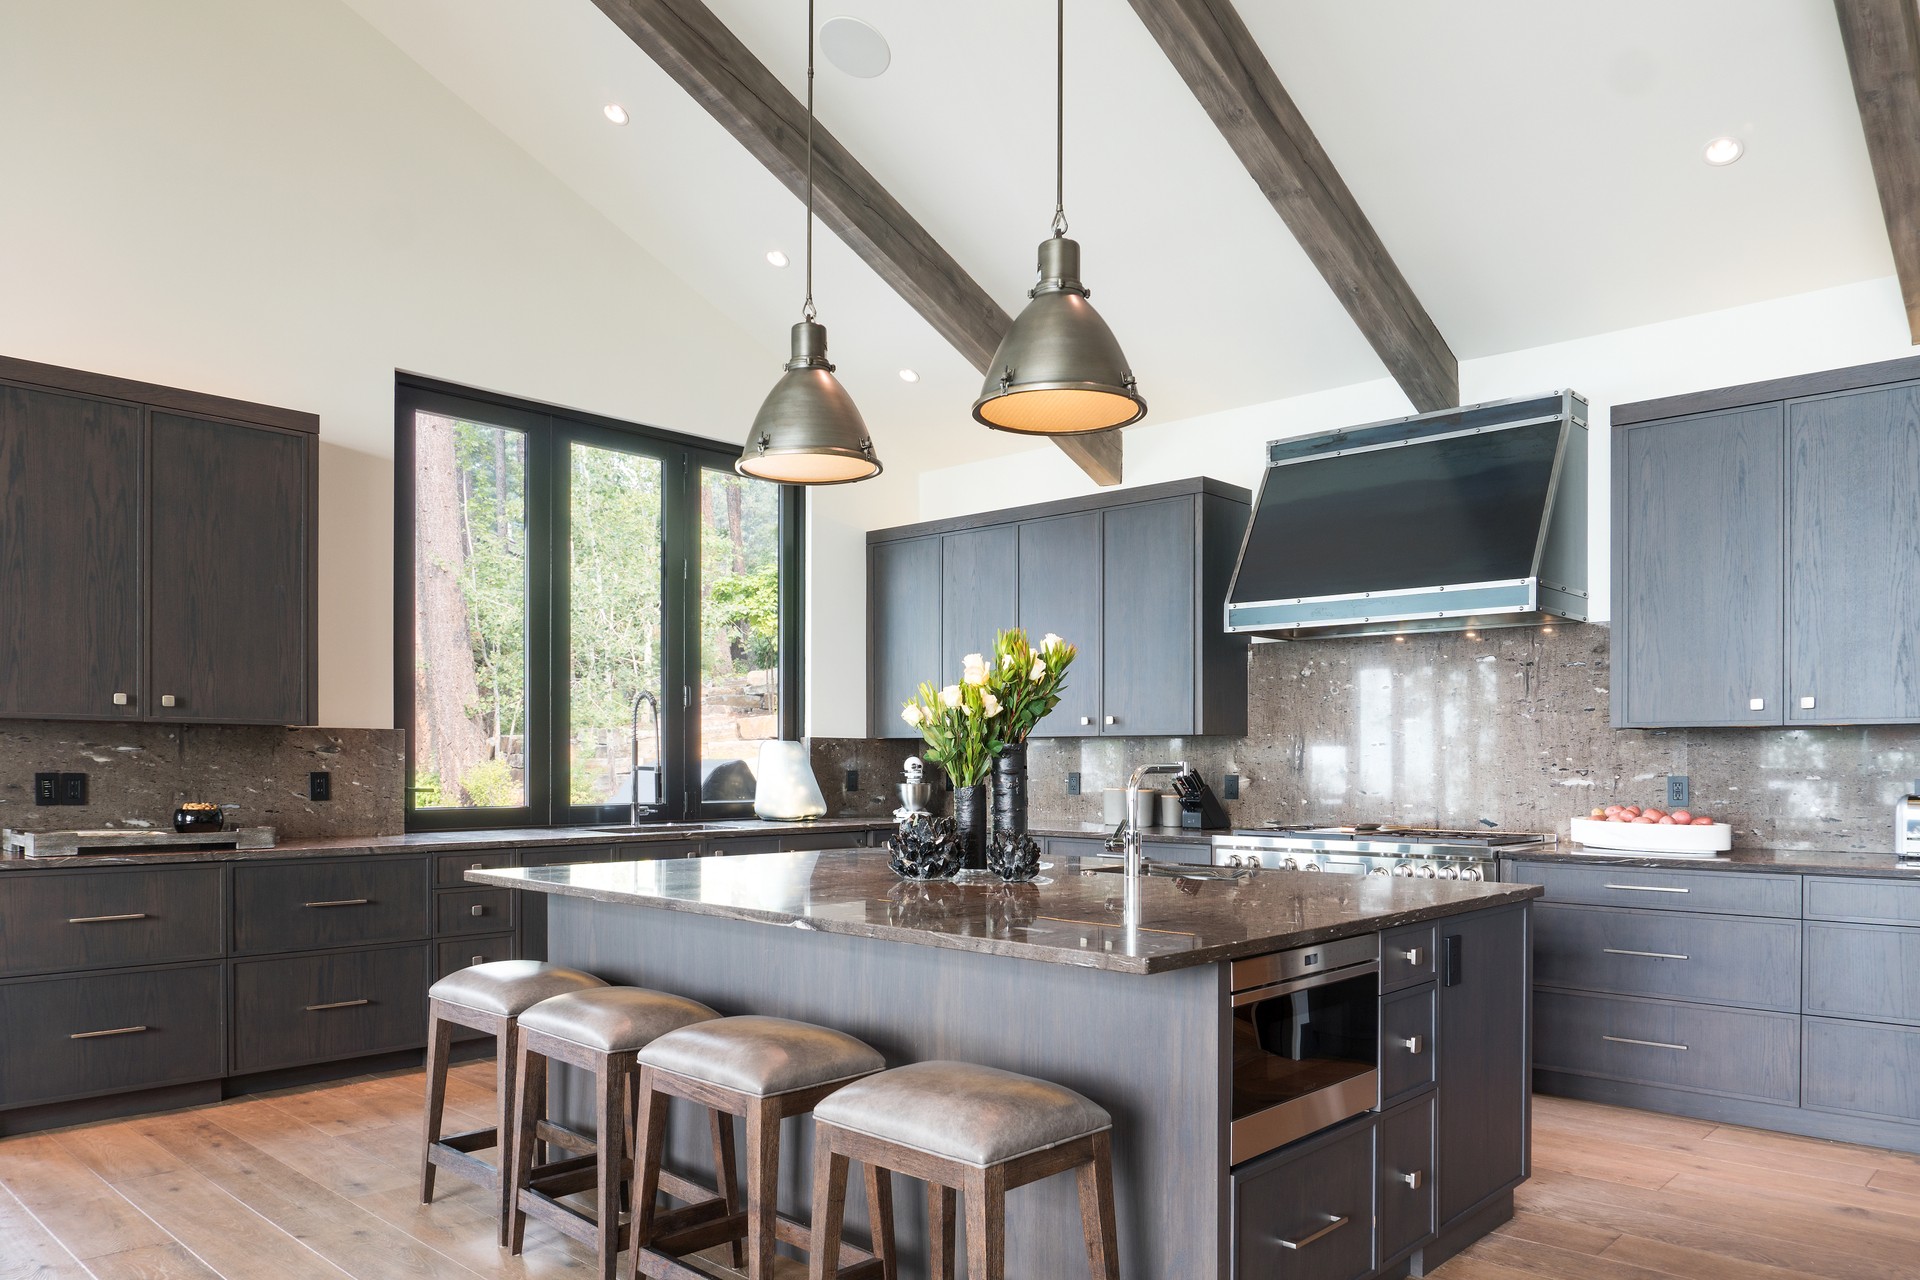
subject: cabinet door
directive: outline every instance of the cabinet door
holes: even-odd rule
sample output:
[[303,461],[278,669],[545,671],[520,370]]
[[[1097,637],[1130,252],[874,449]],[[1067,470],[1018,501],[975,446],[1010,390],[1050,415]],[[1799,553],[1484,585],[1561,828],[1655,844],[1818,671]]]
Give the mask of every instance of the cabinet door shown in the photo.
[[1530,991],[1528,913],[1524,908],[1485,911],[1441,921],[1438,940],[1440,979],[1436,1035],[1438,1092],[1436,1196],[1441,1229],[1487,1197],[1526,1177],[1530,1098],[1528,1016]]
[[1628,429],[1615,440],[1613,716],[1616,726],[1775,724],[1783,723],[1783,412],[1777,404],[1649,424]]
[[1025,522],[1018,526],[1018,624],[1035,644],[1048,633],[1058,634],[1078,648],[1058,706],[1036,729],[1037,737],[1073,737],[1098,733],[1102,711],[1102,525],[1100,512],[1083,513]]
[[1196,731],[1198,605],[1196,499],[1182,497],[1116,507],[1105,512],[1103,536],[1103,595],[1106,624],[1103,636],[1103,732],[1118,736],[1184,735]]
[[1793,403],[1787,417],[1787,660],[1786,717],[1791,722],[1900,722],[1920,720],[1920,385],[1907,385]]
[[232,723],[300,724],[313,722],[310,609],[312,513],[310,437],[154,412],[152,419],[151,553],[152,583],[150,654],[153,699],[147,713],[160,719]]
[[963,655],[975,653],[989,654],[997,632],[1013,627],[1018,615],[1017,592],[1017,525],[997,525],[946,535],[942,540],[942,642],[939,668],[922,676],[939,686],[959,680]]
[[142,420],[138,408],[13,386],[0,386],[0,654],[0,717],[118,718],[143,715],[141,643]]
[[868,631],[869,667],[868,714],[869,734],[883,738],[916,738],[920,736],[898,717],[902,704],[916,694],[922,681],[937,681],[941,665],[942,550],[938,535],[872,544],[869,549]]

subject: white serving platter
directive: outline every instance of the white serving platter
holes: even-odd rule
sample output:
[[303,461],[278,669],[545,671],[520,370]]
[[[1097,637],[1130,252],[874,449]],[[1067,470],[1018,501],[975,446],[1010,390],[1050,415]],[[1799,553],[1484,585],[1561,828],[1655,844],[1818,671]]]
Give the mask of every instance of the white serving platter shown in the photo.
[[1571,824],[1571,838],[1587,848],[1682,856],[1711,856],[1731,849],[1731,824],[1717,822],[1710,826],[1668,825],[1610,822],[1588,818],[1573,818]]

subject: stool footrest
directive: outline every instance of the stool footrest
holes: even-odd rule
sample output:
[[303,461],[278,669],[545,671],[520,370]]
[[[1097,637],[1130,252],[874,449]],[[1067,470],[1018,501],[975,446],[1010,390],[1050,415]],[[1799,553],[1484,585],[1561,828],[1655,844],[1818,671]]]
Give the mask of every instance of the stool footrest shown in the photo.
[[498,1146],[499,1142],[498,1130],[494,1126],[450,1135],[443,1135],[432,1145],[463,1154]]
[[427,1159],[432,1166],[449,1170],[489,1190],[499,1190],[501,1174],[497,1165],[465,1151],[437,1142],[428,1148]]

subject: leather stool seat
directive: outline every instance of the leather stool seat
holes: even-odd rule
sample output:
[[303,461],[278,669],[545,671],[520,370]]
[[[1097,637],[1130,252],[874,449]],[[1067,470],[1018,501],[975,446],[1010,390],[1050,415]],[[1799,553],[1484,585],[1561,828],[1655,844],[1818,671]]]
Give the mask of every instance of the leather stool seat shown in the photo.
[[433,984],[429,991],[430,998],[501,1017],[516,1017],[533,1005],[565,992],[606,986],[603,980],[579,970],[532,960],[510,960],[478,964],[455,972]]
[[528,1008],[518,1017],[522,1032],[536,1032],[604,1053],[637,1050],[661,1036],[691,1024],[720,1018],[719,1014],[708,1006],[684,997],[643,988],[602,986],[557,994]]
[[997,1164],[1112,1128],[1111,1114],[1080,1094],[1050,1082],[976,1064],[952,1061],[914,1063],[850,1083],[816,1105],[816,1119],[896,1145],[976,1167]]
[[884,1069],[885,1061],[877,1051],[852,1036],[833,1029],[776,1017],[756,1016],[730,1017],[689,1025],[661,1036],[639,1052],[639,1063],[753,1097],[762,1098],[870,1075]]

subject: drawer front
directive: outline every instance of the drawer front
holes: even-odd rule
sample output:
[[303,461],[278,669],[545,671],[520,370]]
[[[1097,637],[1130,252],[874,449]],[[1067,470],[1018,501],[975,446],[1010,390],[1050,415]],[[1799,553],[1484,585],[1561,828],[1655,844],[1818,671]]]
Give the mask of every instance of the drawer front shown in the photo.
[[444,940],[435,944],[436,960],[433,977],[435,981],[476,964],[515,959],[515,937],[512,933],[493,936]]
[[798,832],[778,835],[778,843],[781,851],[813,851],[864,847],[866,833],[853,831],[827,831],[823,832]]
[[1587,991],[1666,998],[1799,1012],[1801,980],[1801,927],[1798,921],[1541,903],[1535,907],[1535,982],[1545,985]]
[[220,868],[204,867],[133,869],[46,875],[12,873],[0,880],[0,977],[214,958],[223,953],[225,931]]
[[1434,1098],[1430,1095],[1383,1113],[1377,1124],[1378,1157],[1377,1220],[1379,1257],[1384,1262],[1415,1246],[1435,1231],[1433,1173]]
[[1383,992],[1433,980],[1435,973],[1435,930],[1431,924],[1408,926],[1382,934],[1381,983]]
[[1806,966],[1805,1013],[1920,1024],[1920,930],[1809,921],[1804,927]]
[[396,948],[244,962],[234,966],[234,1072],[244,1073],[417,1047],[425,1042],[427,972],[430,961],[429,948],[424,944]]
[[703,841],[703,853],[710,856],[753,854],[779,852],[782,847],[782,838],[775,835],[757,835],[753,836],[709,837]]
[[348,862],[236,867],[234,883],[234,951],[240,955],[307,950],[426,938],[428,931],[427,871],[421,858],[371,858]]
[[91,975],[17,983],[0,987],[0,1108],[221,1077],[225,1063],[224,994],[220,964],[179,969]]
[[1433,1044],[1435,992],[1433,986],[1422,986],[1383,998],[1381,1003],[1380,1092],[1385,1102],[1433,1082],[1435,1056]]
[[469,870],[509,868],[518,865],[518,851],[477,852],[439,855],[434,858],[434,883],[436,887],[456,887],[466,884],[465,874]]
[[1373,1125],[1367,1121],[1300,1154],[1284,1154],[1251,1165],[1234,1176],[1234,1275],[1237,1280],[1357,1280],[1373,1271]]
[[513,929],[516,919],[514,890],[490,887],[465,890],[442,890],[434,894],[435,936],[493,933]]
[[1091,858],[1116,858],[1119,853],[1107,851],[1103,838],[1079,837],[1049,837],[1046,842],[1046,852],[1050,858],[1076,857]]
[[1796,918],[1801,914],[1800,877],[1759,873],[1717,872],[1614,866],[1585,866],[1517,861],[1509,865],[1506,879],[1545,886],[1545,901],[1654,910]]
[[1806,918],[1897,925],[1920,925],[1920,881],[1904,880],[1808,876],[1806,880]]
[[1195,843],[1168,841],[1143,841],[1143,854],[1149,861],[1204,865],[1211,865],[1212,851],[1210,843]]
[[1799,1094],[1800,1018],[1783,1014],[1644,999],[1580,994],[1543,989],[1535,992],[1535,1067],[1573,1074],[1786,1104],[1797,1103]]
[[1804,1105],[1809,1108],[1920,1123],[1920,1029],[1810,1017],[1803,1024],[1806,1041]]

